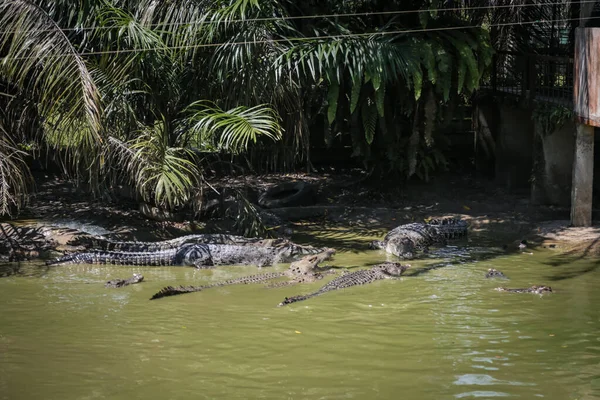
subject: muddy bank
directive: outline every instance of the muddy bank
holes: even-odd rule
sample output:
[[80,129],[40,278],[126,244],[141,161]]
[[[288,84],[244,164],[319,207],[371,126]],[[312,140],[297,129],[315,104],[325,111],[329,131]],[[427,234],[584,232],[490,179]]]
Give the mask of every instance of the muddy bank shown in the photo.
[[[575,252],[591,256],[600,255],[600,246],[595,246],[600,236],[600,228],[568,228],[569,209],[531,205],[526,194],[512,194],[501,191],[492,182],[461,176],[439,177],[431,183],[416,182],[406,185],[387,182],[371,183],[360,171],[346,174],[308,174],[232,177],[210,182],[216,191],[233,188],[251,194],[248,199],[255,202],[260,194],[277,183],[304,181],[314,188],[313,205],[273,208],[266,211],[290,227],[291,239],[297,241],[307,230],[323,226],[351,231],[356,237],[380,237],[395,226],[405,223],[443,217],[459,217],[469,222],[469,241],[512,247],[525,239],[533,246],[544,246],[567,252]],[[173,221],[159,221],[148,218],[140,211],[139,202],[133,200],[93,198],[66,180],[49,179],[40,183],[38,192],[32,198],[20,219],[11,222],[23,230],[0,249],[5,260],[14,255],[15,249],[24,253],[24,258],[53,257],[58,253],[81,250],[78,237],[88,235],[103,235],[119,240],[161,240],[191,233],[218,232],[240,233],[233,231],[236,215]],[[360,241],[354,245],[362,246]]]

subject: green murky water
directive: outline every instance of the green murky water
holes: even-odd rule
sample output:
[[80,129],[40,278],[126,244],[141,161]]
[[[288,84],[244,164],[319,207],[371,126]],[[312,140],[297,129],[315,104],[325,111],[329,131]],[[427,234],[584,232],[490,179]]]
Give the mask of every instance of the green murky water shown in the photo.
[[[261,285],[233,286],[148,302],[150,296],[167,284],[201,284],[258,272],[252,267],[227,267],[203,272],[181,267],[159,268],[72,266],[47,268],[34,265],[22,265],[16,275],[0,278],[0,399],[349,399],[432,399],[512,397],[526,399],[600,399],[600,270],[596,261],[559,258],[550,251],[508,255],[500,252],[485,256],[472,249],[450,263],[432,259],[413,261],[408,276],[396,281],[386,281],[330,293],[280,309],[276,305],[286,296],[313,291],[324,283],[269,289]],[[332,265],[363,267],[387,258],[381,252],[338,252]],[[557,291],[551,295],[511,294],[493,291],[495,286],[526,287],[535,284],[549,284]],[[132,271],[144,274],[145,283],[116,290],[102,287],[106,280],[131,276]],[[501,270],[512,279],[508,281],[486,280],[483,275],[490,266]],[[1,269],[7,274],[14,266]],[[433,265],[444,267],[423,270]]]

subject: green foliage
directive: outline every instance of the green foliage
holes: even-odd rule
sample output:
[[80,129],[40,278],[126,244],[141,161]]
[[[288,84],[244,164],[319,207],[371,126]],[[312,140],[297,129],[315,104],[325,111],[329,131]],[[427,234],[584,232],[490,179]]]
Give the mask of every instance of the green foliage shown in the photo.
[[[47,121],[48,127],[59,135],[70,137],[55,142],[68,144],[74,146],[86,145],[86,151],[92,151],[100,141],[101,121],[100,95],[93,79],[84,61],[75,47],[62,32],[56,22],[50,18],[42,8],[29,1],[13,0],[0,3],[0,46],[3,50],[3,57],[0,66],[0,77],[10,84],[24,89],[36,100],[40,115]],[[79,138],[71,138],[71,134],[78,134]]]
[[534,109],[532,118],[541,128],[542,135],[548,135],[559,129],[568,121],[572,121],[574,117],[574,112],[570,109],[562,106],[544,103],[538,103]]
[[[203,178],[195,159],[196,150],[215,150],[237,154],[255,146],[271,146],[270,158],[277,159],[282,148],[295,158],[284,162],[289,166],[309,154],[311,130],[326,120],[332,143],[350,134],[354,153],[367,165],[374,162],[428,178],[432,166],[444,164],[439,157],[419,155],[419,146],[431,147],[442,105],[472,94],[489,67],[493,52],[487,29],[473,27],[476,14],[433,11],[445,5],[438,0],[419,0],[382,2],[292,2],[275,0],[179,1],[166,2],[93,0],[78,3],[79,12],[73,12],[72,1],[8,0],[0,3],[0,89],[9,95],[0,97],[0,110],[5,110],[4,143],[0,149],[5,199],[12,198],[12,206],[26,190],[26,178],[7,183],[7,171],[21,170],[21,177],[29,176],[19,148],[33,144],[35,149],[54,148],[67,155],[82,178],[96,188],[102,180],[127,178],[145,200],[169,209],[186,203]],[[421,11],[378,18],[363,13],[396,9]],[[344,18],[302,18],[308,15],[350,13]],[[444,31],[444,27],[462,25],[466,28]],[[425,27],[425,32],[401,33]],[[401,135],[411,131],[410,140]]]
[[144,201],[152,203],[163,208],[172,209],[188,202],[194,187],[198,184],[198,179],[201,175],[193,160],[193,153],[186,149],[169,145],[169,134],[164,120],[156,122],[152,127],[144,127],[140,132],[140,136],[129,143],[131,151],[131,157],[128,164],[132,180],[138,189]]
[[363,103],[361,111],[362,121],[363,121],[365,138],[366,142],[370,145],[373,141],[375,133],[377,118],[377,109],[371,99],[367,99],[367,101]]
[[417,163],[415,169],[415,175],[420,179],[428,182],[432,173],[438,170],[446,170],[448,163],[443,153],[440,149],[435,147],[431,148],[422,147],[418,149],[417,158]]
[[238,206],[235,211],[236,216],[234,226],[238,232],[240,234],[247,237],[275,237],[273,230],[268,228],[263,220],[261,213],[248,199],[245,194],[238,190],[235,190],[235,196]]
[[256,143],[259,137],[266,137],[275,141],[281,139],[281,129],[277,113],[265,104],[249,108],[241,106],[227,111],[221,110],[218,106],[206,101],[199,101],[191,104],[186,110],[188,120],[191,124],[185,136],[191,137],[198,143],[202,143],[208,138],[218,137],[218,148],[235,153],[238,153],[249,147],[251,143]]
[[0,123],[0,215],[10,215],[19,209],[25,201],[23,188],[27,188],[31,182],[31,178],[24,159],[26,153],[18,148],[12,141]]

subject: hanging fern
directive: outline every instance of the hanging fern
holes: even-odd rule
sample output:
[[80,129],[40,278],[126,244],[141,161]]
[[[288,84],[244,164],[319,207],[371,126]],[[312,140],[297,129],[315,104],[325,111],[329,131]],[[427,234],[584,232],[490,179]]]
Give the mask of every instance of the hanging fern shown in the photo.
[[350,103],[350,113],[354,113],[358,103],[360,95],[362,84],[362,76],[358,75],[354,75],[352,81],[352,87]]
[[365,103],[364,101],[361,110],[361,114],[365,135],[365,140],[369,145],[373,142],[377,120],[377,109],[372,100],[368,99]]
[[385,86],[381,86],[378,90],[375,91],[375,105],[376,103],[378,113],[380,117],[384,117],[384,108],[385,90]]
[[436,62],[434,52],[434,46],[436,46],[435,42],[430,41],[422,46],[421,51],[421,61],[426,69],[429,81],[435,86],[437,79],[438,75],[438,71],[436,67]]

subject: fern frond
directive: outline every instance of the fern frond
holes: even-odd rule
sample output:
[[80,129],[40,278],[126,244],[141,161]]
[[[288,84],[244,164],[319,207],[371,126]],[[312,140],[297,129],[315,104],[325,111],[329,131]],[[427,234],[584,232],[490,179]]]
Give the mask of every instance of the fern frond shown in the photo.
[[361,114],[366,142],[370,145],[373,141],[375,133],[377,121],[377,109],[372,100],[368,99],[368,101],[363,102],[361,109]]

